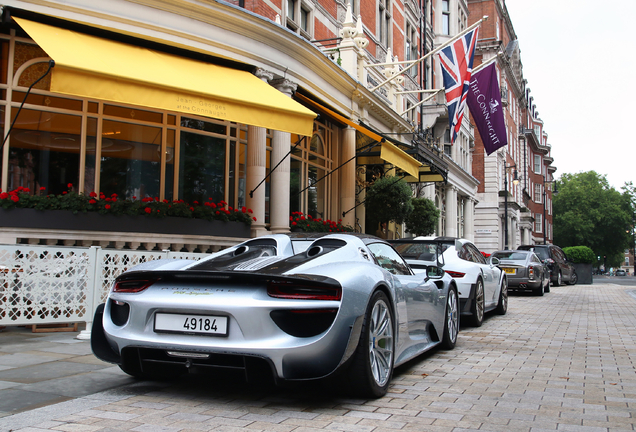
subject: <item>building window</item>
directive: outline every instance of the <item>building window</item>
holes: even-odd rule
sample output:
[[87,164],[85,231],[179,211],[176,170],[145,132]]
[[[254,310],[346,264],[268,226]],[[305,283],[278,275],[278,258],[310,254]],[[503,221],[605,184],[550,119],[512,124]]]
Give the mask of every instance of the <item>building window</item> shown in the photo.
[[542,172],[542,165],[541,156],[539,155],[534,155],[534,173],[539,174],[543,173]]
[[537,233],[541,233],[543,232],[542,227],[542,222],[543,222],[541,213],[535,213],[535,232]]
[[[290,196],[290,212],[299,211],[312,216],[314,218],[328,218],[330,207],[330,203],[328,191],[332,189],[332,177],[325,174],[331,171],[333,165],[330,155],[333,131],[328,124],[316,121],[314,134],[311,138],[303,139],[300,145],[292,151],[290,170],[291,177]],[[292,142],[296,142],[300,137],[292,134]]]
[[348,0],[348,2],[346,2],[350,5],[353,17],[358,15],[358,11],[357,0]]
[[311,30],[310,25],[311,11],[308,6],[304,4],[301,0],[287,0],[286,16],[287,28],[295,32],[300,34],[307,39],[311,39]]
[[542,192],[541,187],[543,186],[539,183],[535,183],[534,186],[534,199],[535,203],[541,203],[542,201]]
[[379,37],[380,43],[386,47],[390,47],[391,37],[390,33],[391,27],[391,17],[390,6],[391,8],[390,0],[379,0],[378,6],[379,32]]
[[534,125],[534,132],[539,142],[543,142],[541,134],[541,126],[539,125]]
[[445,35],[450,35],[450,0],[442,0],[442,34]]
[[[418,51],[418,47],[417,32],[414,26],[407,22],[406,31],[405,56],[407,61],[414,61],[419,58]],[[418,73],[418,66],[410,68],[408,72],[410,76],[416,77]]]

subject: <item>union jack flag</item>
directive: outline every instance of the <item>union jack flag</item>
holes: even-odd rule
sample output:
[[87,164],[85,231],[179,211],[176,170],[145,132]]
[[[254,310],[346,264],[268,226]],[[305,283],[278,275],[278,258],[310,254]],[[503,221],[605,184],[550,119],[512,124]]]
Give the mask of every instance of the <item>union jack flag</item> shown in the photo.
[[454,142],[461,127],[466,100],[471,78],[474,54],[476,44],[478,36],[479,27],[476,28],[440,51],[439,56],[443,76],[451,133],[451,143]]

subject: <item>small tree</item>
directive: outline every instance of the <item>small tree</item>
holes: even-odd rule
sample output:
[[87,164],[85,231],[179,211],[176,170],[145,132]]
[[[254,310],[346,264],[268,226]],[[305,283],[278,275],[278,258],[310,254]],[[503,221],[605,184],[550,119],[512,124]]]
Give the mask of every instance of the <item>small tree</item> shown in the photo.
[[376,180],[369,188],[366,195],[365,205],[367,212],[371,215],[373,219],[382,223],[387,223],[393,221],[399,224],[403,223],[407,216],[413,211],[412,196],[412,192],[411,188],[408,184],[397,177],[384,177]]
[[426,236],[434,233],[437,227],[440,214],[433,201],[427,198],[413,198],[412,202],[414,209],[407,217],[405,221],[406,230],[416,236]]

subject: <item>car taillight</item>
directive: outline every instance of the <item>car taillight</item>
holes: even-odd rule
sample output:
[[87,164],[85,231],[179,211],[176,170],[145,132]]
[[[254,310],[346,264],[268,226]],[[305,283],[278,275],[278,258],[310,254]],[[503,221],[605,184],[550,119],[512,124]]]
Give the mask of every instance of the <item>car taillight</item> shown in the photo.
[[465,273],[454,271],[446,270],[446,274],[447,273],[451,276],[455,278],[461,278],[465,276]]
[[529,278],[534,278],[534,269],[535,268],[531,267],[529,269]]
[[342,295],[342,291],[340,287],[330,286],[326,286],[306,285],[299,283],[283,281],[273,281],[267,284],[267,292],[270,297],[285,299],[308,300],[318,300],[337,301],[341,300]]
[[124,279],[120,280],[116,280],[112,292],[134,293],[138,293],[146,289],[159,279],[129,279],[131,280]]

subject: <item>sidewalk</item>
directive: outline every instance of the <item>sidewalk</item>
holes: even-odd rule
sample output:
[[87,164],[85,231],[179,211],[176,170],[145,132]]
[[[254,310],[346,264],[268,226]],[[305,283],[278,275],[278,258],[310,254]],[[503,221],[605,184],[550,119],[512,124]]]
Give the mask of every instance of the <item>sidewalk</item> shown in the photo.
[[109,432],[129,430],[136,432],[315,432],[322,431],[377,432],[401,431],[452,432],[486,431],[499,432],[615,432],[636,430],[636,308],[635,287],[603,284],[554,287],[543,296],[515,295],[510,297],[508,312],[504,317],[488,313],[482,327],[462,327],[455,350],[433,350],[396,369],[388,395],[374,400],[351,399],[336,388],[322,388],[304,385],[292,389],[262,388],[228,379],[202,379],[192,374],[172,381],[137,381],[127,377],[116,367],[97,361],[90,353],[89,342],[73,340],[74,333],[46,335],[30,333],[29,329],[7,329],[0,334],[0,410],[6,415],[0,418],[0,432]]
[[99,360],[92,354],[89,341],[81,341],[74,338],[79,332],[32,333],[30,327],[7,327],[0,331],[0,417],[84,396],[129,383],[134,381],[117,367]]

